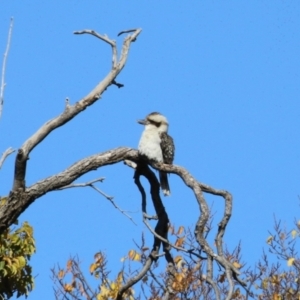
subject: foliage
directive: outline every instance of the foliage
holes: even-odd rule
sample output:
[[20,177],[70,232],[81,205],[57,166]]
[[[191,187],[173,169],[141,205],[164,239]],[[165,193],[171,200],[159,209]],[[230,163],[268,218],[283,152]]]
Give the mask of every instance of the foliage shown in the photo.
[[[58,267],[58,269],[52,268],[53,280],[56,286],[55,289],[55,299],[65,299],[66,294],[73,299],[78,299],[83,296],[86,299],[92,299],[101,300],[116,299],[121,286],[127,277],[122,270],[118,273],[116,280],[110,280],[108,276],[110,272],[107,271],[106,266],[107,262],[105,254],[101,252],[99,252],[94,255],[94,261],[90,267],[90,274],[100,282],[99,286],[94,290],[88,282],[87,282],[80,267],[80,263],[78,257],[73,257],[68,260],[65,268]],[[133,296],[134,292],[133,289],[128,289],[124,295],[125,299],[134,300]]]
[[[22,295],[27,296],[34,286],[34,279],[32,275],[32,269],[28,262],[35,251],[35,242],[33,236],[33,228],[25,221],[20,228],[14,229],[7,228],[4,233],[0,235],[0,291],[1,299],[9,299],[15,292],[18,297]],[[4,197],[0,200],[3,201]]]
[[[290,300],[300,300],[300,258],[296,248],[300,233],[300,222],[295,222],[295,229],[289,231],[280,224],[282,223],[275,220],[274,231],[267,239],[267,243],[269,247],[269,252],[272,256],[265,253],[257,266],[258,271],[256,276],[258,282],[254,284],[255,288],[260,291],[259,299]],[[271,263],[268,261],[276,256],[276,263]]]
[[[300,258],[296,250],[296,242],[300,234],[300,223],[295,223],[297,228],[290,231],[282,229],[280,222],[275,222],[275,232],[266,240],[269,248],[269,255],[264,253],[261,260],[256,264],[255,268],[247,268],[241,260],[241,247],[240,243],[232,252],[226,250],[225,257],[238,269],[247,283],[247,287],[236,287],[231,299],[243,300],[250,299],[293,300],[300,299]],[[79,258],[70,258],[65,269],[52,269],[53,279],[56,284],[55,291],[56,299],[64,299],[66,293],[72,299],[82,298],[99,300],[118,299],[118,292],[122,286],[138,273],[138,270],[133,270],[133,264],[140,263],[142,268],[146,262],[149,252],[149,248],[145,246],[143,236],[140,246],[135,250],[130,250],[126,256],[121,259],[123,266],[114,280],[109,279],[110,273],[107,269],[107,260],[103,252],[95,253],[94,260],[90,267],[90,273],[98,282],[97,287],[92,291],[79,266]],[[175,241],[174,245],[185,249],[189,248],[200,255],[196,257],[190,253],[182,252],[174,258],[176,269],[173,280],[170,299],[176,300],[183,299],[194,299],[215,300],[213,285],[206,281],[205,266],[207,262],[190,229],[181,226],[176,230],[173,225],[168,230]],[[164,299],[165,291],[170,274],[160,266],[158,260],[141,280],[139,288],[130,287],[121,299],[148,299],[157,300]],[[230,285],[226,279],[226,272],[218,274],[214,280],[220,291],[222,299],[227,295]],[[65,277],[67,273],[73,274],[69,283]],[[276,254],[275,262],[270,264],[269,260]],[[284,260],[283,266],[279,263]],[[73,270],[72,266],[77,266]]]

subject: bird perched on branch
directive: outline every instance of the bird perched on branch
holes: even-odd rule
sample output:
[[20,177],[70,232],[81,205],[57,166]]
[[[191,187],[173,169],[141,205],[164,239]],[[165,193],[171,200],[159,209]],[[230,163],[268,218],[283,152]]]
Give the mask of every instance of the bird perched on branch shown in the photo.
[[[172,164],[174,159],[175,148],[174,143],[172,137],[168,135],[168,127],[169,125],[166,117],[157,112],[153,112],[146,116],[145,120],[138,120],[139,124],[145,125],[145,128],[143,132],[139,143],[138,150],[140,155],[146,157],[150,160],[167,164]],[[159,170],[160,184],[162,189],[165,196],[170,195],[170,190],[168,180],[167,173]]]

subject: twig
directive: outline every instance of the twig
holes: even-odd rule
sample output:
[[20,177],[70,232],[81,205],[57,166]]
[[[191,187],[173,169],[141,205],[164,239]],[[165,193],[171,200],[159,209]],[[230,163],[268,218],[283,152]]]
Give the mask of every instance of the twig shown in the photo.
[[[76,262],[74,258],[72,259],[74,266],[75,264],[76,269],[73,274],[75,275],[75,271],[76,273],[76,277],[79,278],[79,279],[82,284],[83,288],[85,292],[88,297],[88,299],[95,299],[96,297],[96,292],[92,290],[92,289],[88,282],[85,278],[81,269],[78,262],[79,260],[77,256],[77,261]],[[89,295],[87,290],[85,289],[88,289],[92,294],[92,296]]]
[[118,208],[116,204],[115,204],[113,200],[115,198],[112,196],[110,196],[101,191],[101,190],[94,185],[92,184],[93,185],[89,185],[98,192],[108,200],[112,202],[111,203],[116,207],[114,208]]
[[118,33],[118,37],[119,36],[125,33],[128,33],[136,31],[138,29],[128,29],[130,30],[125,30]]
[[70,102],[68,96],[65,100],[65,108],[67,111],[70,107]]
[[119,88],[125,87],[124,86],[124,84],[118,83],[114,80],[113,79],[112,84],[113,84],[117,86]]
[[111,40],[106,36],[108,35],[101,35],[95,31],[94,30],[90,30],[86,29],[87,30],[75,31],[72,33],[77,34],[90,34],[97,37],[102,40],[109,44],[113,47],[115,46],[115,41]]
[[74,31],[74,34],[90,34],[94,36],[111,45],[113,54],[112,63],[112,68],[115,68],[117,63],[117,52],[116,43],[115,41],[110,39],[105,35],[101,35],[93,30],[84,30],[80,31]]
[[173,248],[180,251],[190,254],[192,254],[201,259],[203,259],[204,258],[194,252],[193,253],[193,249],[188,250],[184,248],[180,247],[177,246],[173,244],[169,241],[158,234],[155,231],[146,220],[146,218],[143,218],[143,221],[146,226],[152,234],[163,242],[167,244]]
[[5,160],[11,153],[15,152],[15,151],[14,149],[10,147],[11,148],[9,148],[6,150],[5,151],[2,155],[0,159],[0,170]]
[[90,186],[95,183],[98,182],[103,182],[105,178],[103,177],[101,177],[85,183],[71,184],[58,188],[57,190],[61,190],[69,188],[78,187],[83,187]]
[[90,186],[93,188],[104,196],[112,203],[114,207],[127,217],[136,225],[137,225],[134,221],[132,217],[129,215],[123,210],[113,201],[113,197],[107,196],[96,187],[94,185]]
[[144,266],[140,272],[135,276],[129,279],[125,285],[120,288],[118,295],[116,299],[116,300],[120,300],[123,299],[123,294],[132,286],[144,277],[150,268],[154,260],[155,261],[157,258],[157,253],[154,251],[152,251],[148,257],[146,262]]
[[8,35],[8,39],[5,52],[4,55],[3,62],[1,79],[0,94],[0,119],[1,117],[3,108],[4,98],[4,90],[6,85],[5,81],[5,77],[6,65],[8,54],[10,46],[12,33],[13,25],[13,18],[11,17],[10,21],[10,25]]
[[156,276],[152,271],[150,268],[149,271],[147,272],[149,272],[152,279],[159,285],[162,290],[165,290],[165,288],[159,281],[156,277]]
[[124,215],[130,219],[135,225],[137,225],[134,221],[132,217],[129,215],[114,202],[113,199],[114,197],[106,194],[94,185],[94,183],[99,182],[103,182],[105,178],[104,177],[100,177],[102,178],[95,179],[91,181],[84,183],[70,184],[62,187],[56,190],[63,190],[68,188],[81,187],[91,187],[102,195],[113,204],[114,207],[118,210]]

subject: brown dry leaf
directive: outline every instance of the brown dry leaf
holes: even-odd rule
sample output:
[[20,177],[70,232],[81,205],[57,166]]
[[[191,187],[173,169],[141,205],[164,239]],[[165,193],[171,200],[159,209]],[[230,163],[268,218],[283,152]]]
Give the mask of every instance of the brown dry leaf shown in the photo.
[[98,252],[94,254],[94,259],[97,260],[101,257],[102,257],[102,253],[100,252]]
[[178,228],[177,235],[181,235],[184,231],[185,227],[184,229],[184,226],[181,226]]
[[235,261],[234,263],[233,261],[233,265],[236,269],[240,269],[242,267],[240,263],[239,265],[239,263]]
[[274,293],[272,297],[272,300],[281,300],[281,296],[279,294],[275,293]]
[[179,247],[183,247],[182,246],[185,240],[185,237],[180,237],[182,238],[178,238],[175,243],[175,246]]
[[68,272],[71,268],[73,263],[71,259],[67,261],[67,270]]
[[240,294],[240,290],[238,287],[234,292],[232,296],[232,300],[233,299],[237,298]]
[[225,273],[224,273],[220,275],[218,281],[218,282],[223,283],[225,281],[226,275]]
[[271,280],[272,284],[277,285],[281,284],[280,283],[280,279],[278,275],[273,275],[271,278]]
[[128,253],[128,255],[129,259],[133,260],[136,254],[136,251],[134,250],[130,250]]
[[64,286],[64,290],[67,292],[72,292],[73,288],[72,285],[68,284],[65,284]]
[[182,256],[176,256],[174,259],[175,264],[179,264],[177,263],[183,259]]
[[59,279],[62,279],[63,278],[65,274],[64,270],[60,270],[58,273],[58,275],[57,275]]

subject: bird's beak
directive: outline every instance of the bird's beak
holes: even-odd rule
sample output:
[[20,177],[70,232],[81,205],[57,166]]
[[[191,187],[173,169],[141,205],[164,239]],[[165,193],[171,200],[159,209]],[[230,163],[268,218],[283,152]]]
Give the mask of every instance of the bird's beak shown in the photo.
[[142,125],[146,125],[147,123],[147,121],[145,120],[137,120],[138,123]]

